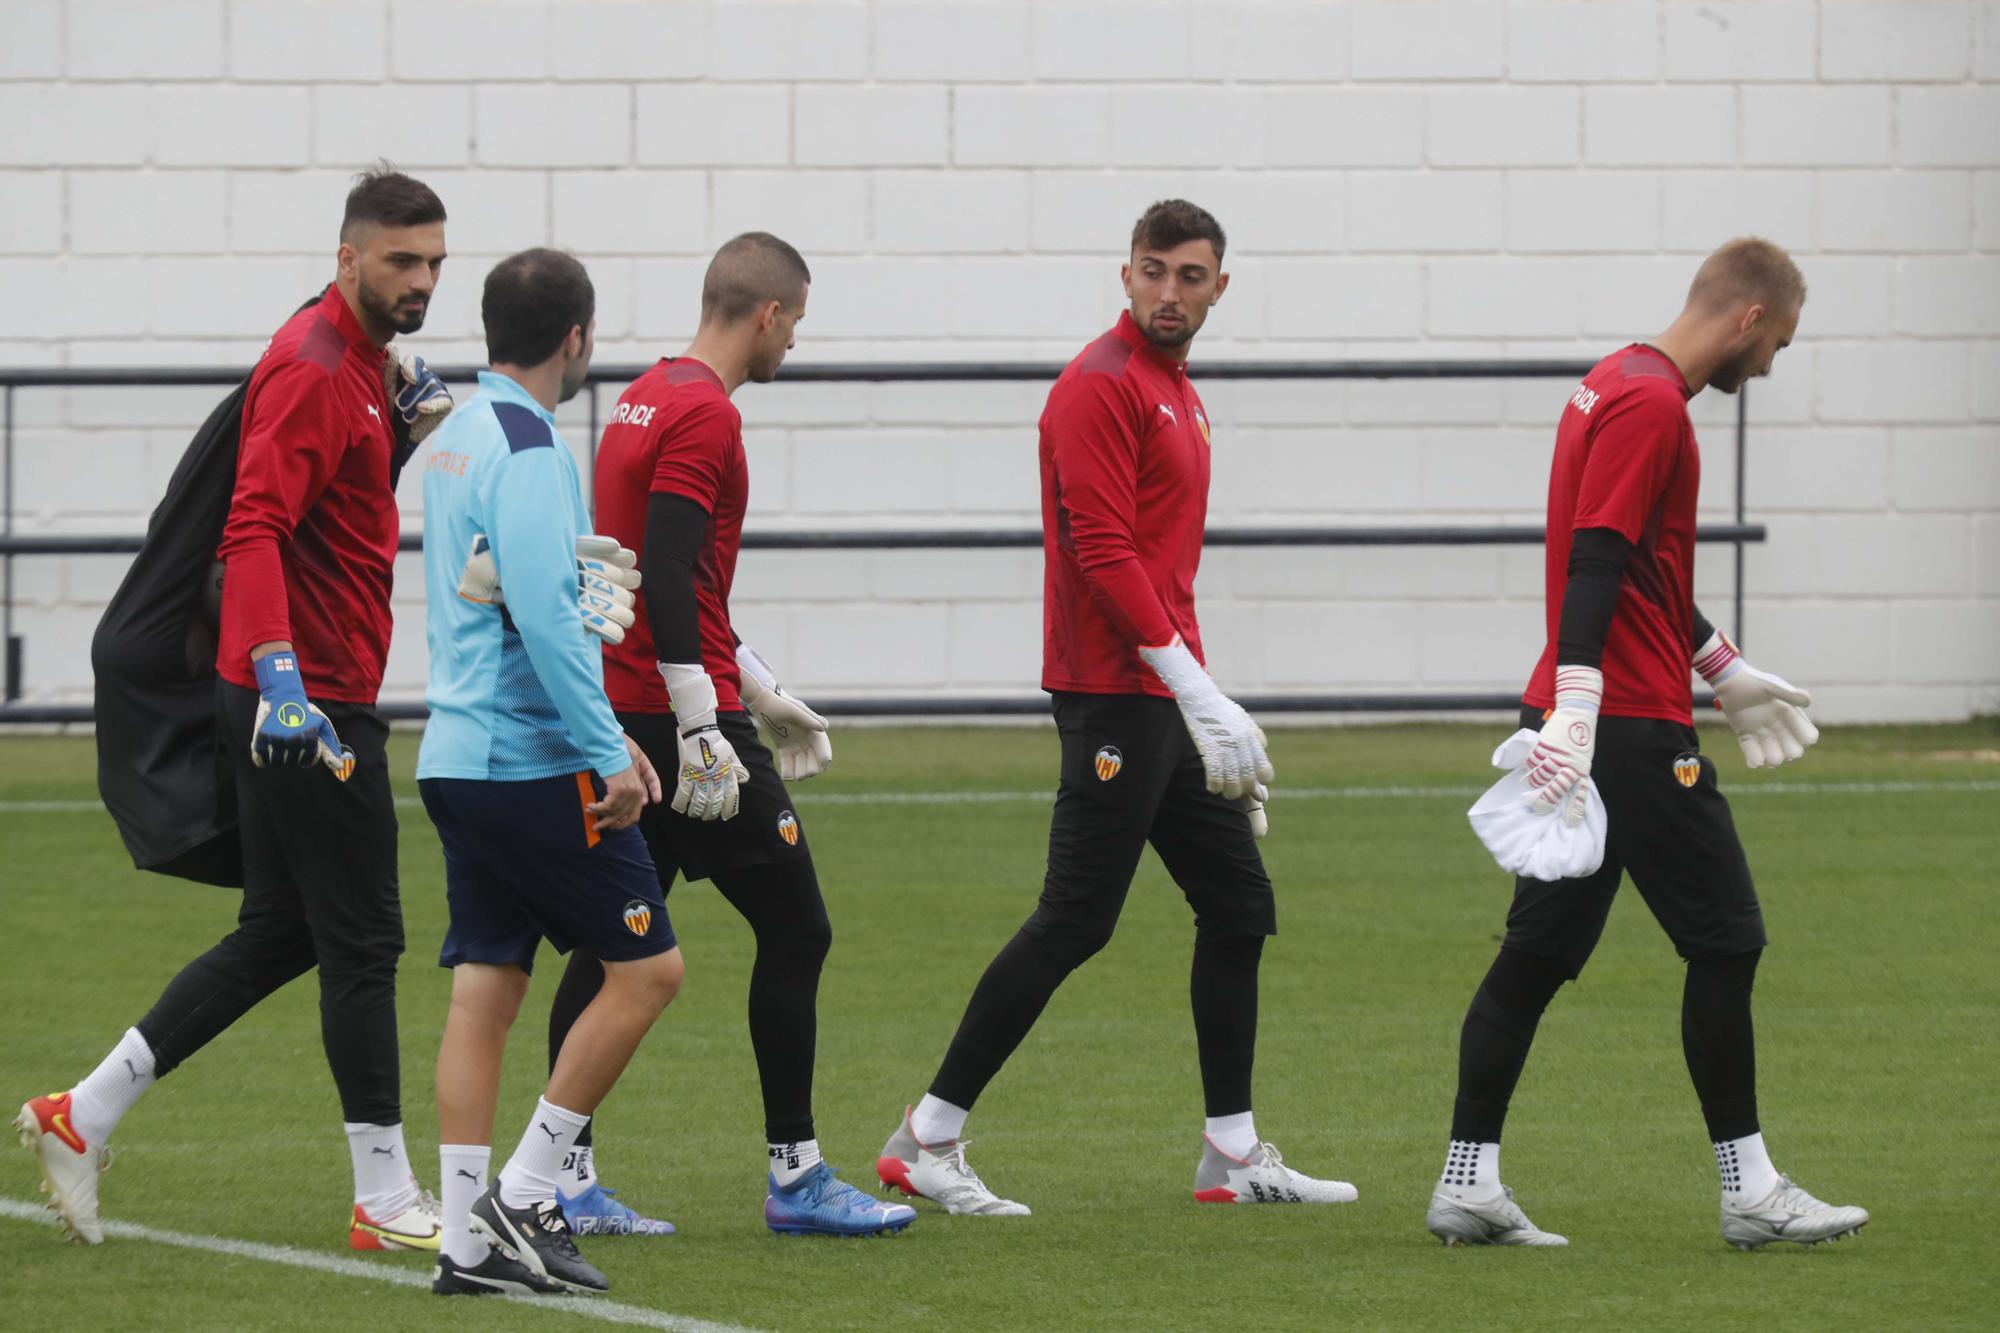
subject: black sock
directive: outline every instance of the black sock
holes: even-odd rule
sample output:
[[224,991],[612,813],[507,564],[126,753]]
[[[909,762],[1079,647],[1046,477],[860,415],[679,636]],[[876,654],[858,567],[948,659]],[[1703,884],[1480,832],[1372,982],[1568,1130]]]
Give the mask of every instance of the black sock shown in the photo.
[[748,994],[748,1024],[762,1089],[767,1143],[787,1144],[815,1139],[813,1108],[817,988],[831,941],[831,927],[813,866],[809,859],[750,867],[715,876],[716,887],[752,927],[757,945]]
[[1196,942],[1190,974],[1190,992],[1207,1117],[1239,1114],[1252,1109],[1251,1086],[1255,1049],[1258,1002],[1258,972],[1265,936],[1233,936]]
[[1452,1140],[1472,1143],[1499,1142],[1509,1102],[1519,1078],[1541,1016],[1559,987],[1571,977],[1566,966],[1557,960],[1503,947],[1474,995],[1461,1030],[1458,1088],[1451,1133]]
[[[602,963],[593,954],[576,949],[571,954],[552,1001],[548,1023],[548,1064],[552,1075],[564,1041],[573,1025],[599,992],[605,979]],[[579,1133],[574,1142],[579,1149],[592,1146],[593,1118]]]
[[1760,1132],[1755,1083],[1754,1031],[1751,1008],[1752,988],[1761,950],[1732,956],[1698,958],[1688,961],[1684,987],[1682,1025],[1684,1055],[1713,1142],[1726,1142]]
[[934,1096],[969,1111],[981,1092],[1025,1037],[1072,968],[1049,954],[1031,935],[1018,931],[995,957],[978,984],[929,1092]]

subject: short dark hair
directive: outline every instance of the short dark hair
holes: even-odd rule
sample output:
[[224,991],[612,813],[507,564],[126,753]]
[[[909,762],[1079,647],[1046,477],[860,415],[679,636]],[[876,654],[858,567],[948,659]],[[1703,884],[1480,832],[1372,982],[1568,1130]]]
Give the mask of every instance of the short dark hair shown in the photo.
[[1212,245],[1219,264],[1227,242],[1222,226],[1211,213],[1182,198],[1156,201],[1140,216],[1132,231],[1131,248],[1134,253],[1143,248],[1170,250],[1193,240],[1207,239]]
[[446,212],[441,200],[427,185],[383,163],[379,168],[358,174],[346,200],[340,235],[343,241],[349,240],[352,229],[360,225],[411,226],[445,222]]
[[588,330],[594,315],[594,288],[583,264],[568,253],[546,248],[533,248],[502,259],[486,276],[481,305],[489,362],[496,365],[533,366],[543,363],[559,350],[572,327]]
[[705,272],[702,295],[702,322],[734,323],[774,300],[787,307],[802,299],[812,275],[797,249],[769,232],[749,232],[734,237],[719,249]]

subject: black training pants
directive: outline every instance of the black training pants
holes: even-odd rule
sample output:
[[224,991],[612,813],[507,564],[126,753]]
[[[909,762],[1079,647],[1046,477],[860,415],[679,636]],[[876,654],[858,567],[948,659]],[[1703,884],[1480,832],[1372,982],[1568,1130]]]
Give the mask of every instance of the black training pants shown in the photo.
[[1220,1116],[1249,1110],[1257,1008],[1257,981],[1263,938],[1276,932],[1274,894],[1244,810],[1207,789],[1203,765],[1174,701],[1156,696],[1054,694],[1054,712],[1061,743],[1061,777],[1052,817],[1046,877],[1038,906],[982,975],[930,1090],[941,1099],[968,1110],[1026,1035],[1062,981],[1109,942],[1146,845],[1152,845],[1194,912],[1196,935],[1190,984],[1207,1115]]
[[358,761],[349,782],[341,783],[324,766],[257,768],[250,761],[250,743],[259,696],[255,691],[218,681],[219,726],[235,767],[245,883],[237,928],[177,974],[138,1026],[165,1075],[267,996],[314,966],[320,973],[322,1039],[347,1122],[400,1124],[399,1059],[395,1009],[395,972],[404,944],[397,865],[397,825],[386,760],[387,725],[368,706],[315,700]]

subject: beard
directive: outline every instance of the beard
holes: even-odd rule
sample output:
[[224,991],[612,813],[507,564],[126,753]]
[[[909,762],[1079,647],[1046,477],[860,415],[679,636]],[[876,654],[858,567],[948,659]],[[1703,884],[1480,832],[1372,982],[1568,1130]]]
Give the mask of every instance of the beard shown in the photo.
[[1754,348],[1747,348],[1717,366],[1709,376],[1708,385],[1725,393],[1735,394],[1749,377],[1756,353]]
[[1182,313],[1180,327],[1171,329],[1159,329],[1149,319],[1143,330],[1147,340],[1157,347],[1168,350],[1180,348],[1192,340],[1199,328],[1199,322]]
[[558,402],[567,402],[574,398],[581,390],[586,382],[590,363],[585,359],[576,362],[565,368],[560,384]]
[[413,298],[418,304],[398,304],[370,286],[364,279],[357,282],[357,295],[364,312],[386,324],[400,334],[413,333],[421,329],[427,313],[428,299],[420,297]]
[[746,369],[748,378],[752,383],[767,384],[774,381],[785,357],[785,351],[781,350],[774,355],[754,356]]

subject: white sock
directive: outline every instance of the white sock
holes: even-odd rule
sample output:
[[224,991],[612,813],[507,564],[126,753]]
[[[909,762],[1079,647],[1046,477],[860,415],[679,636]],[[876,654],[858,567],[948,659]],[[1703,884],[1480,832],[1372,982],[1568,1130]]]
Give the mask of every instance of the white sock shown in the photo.
[[934,1145],[954,1142],[960,1137],[969,1111],[926,1093],[910,1115],[911,1130],[920,1143]]
[[1205,1119],[1205,1134],[1220,1151],[1239,1159],[1247,1158],[1257,1147],[1258,1139],[1252,1112],[1246,1111],[1241,1113]]
[[771,1143],[767,1144],[770,1171],[775,1183],[781,1188],[789,1188],[821,1162],[822,1156],[816,1138],[788,1144]]
[[594,1164],[593,1147],[586,1145],[573,1148],[564,1155],[561,1165],[561,1194],[573,1198],[587,1191],[597,1183],[598,1177]]
[[1745,1205],[1760,1202],[1778,1186],[1779,1178],[1760,1133],[1728,1141],[1715,1141],[1713,1145],[1720,1173],[1723,1197],[1730,1204]]
[[503,1168],[499,1178],[499,1197],[509,1207],[519,1208],[555,1198],[563,1157],[576,1146],[576,1138],[589,1123],[590,1117],[561,1108],[541,1098],[514,1153]]
[[124,1115],[156,1080],[154,1054],[136,1028],[127,1029],[118,1043],[94,1071],[72,1090],[71,1121],[76,1131],[93,1147],[101,1145]]
[[1497,1195],[1501,1189],[1499,1173],[1500,1143],[1472,1141],[1450,1140],[1447,1158],[1440,1182],[1446,1188],[1465,1197],[1479,1199]]
[[416,1202],[420,1190],[408,1164],[402,1126],[344,1122],[354,1177],[354,1201],[370,1218],[379,1223],[392,1218]]
[[489,1145],[446,1145],[439,1148],[441,1188],[441,1245],[444,1253],[460,1266],[471,1266],[483,1261],[489,1247],[488,1242],[470,1231],[470,1208],[486,1189],[491,1150]]

